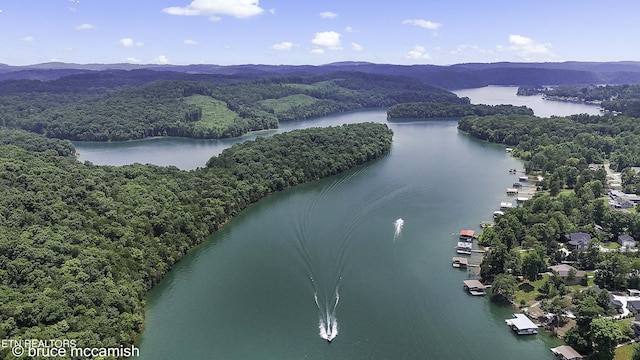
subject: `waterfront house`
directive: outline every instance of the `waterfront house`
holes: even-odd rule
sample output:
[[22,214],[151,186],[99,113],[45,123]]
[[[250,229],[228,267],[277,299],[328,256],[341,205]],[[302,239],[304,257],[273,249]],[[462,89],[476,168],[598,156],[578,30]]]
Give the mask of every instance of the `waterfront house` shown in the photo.
[[472,241],[475,235],[475,231],[473,230],[461,230],[459,234],[459,238],[462,240],[468,241]]
[[618,236],[617,240],[618,244],[619,244],[624,247],[636,247],[637,244],[633,237],[627,234],[622,234]]
[[532,321],[524,314],[513,314],[513,318],[505,320],[505,323],[515,332],[520,335],[536,334],[538,330],[538,326]]
[[477,296],[481,296],[486,295],[486,286],[483,284],[478,280],[465,280],[464,282],[463,280],[464,286],[464,288],[472,295]]
[[522,186],[522,184],[518,182],[515,183],[514,182],[512,186],[515,188],[523,187]]
[[527,182],[528,180],[528,176],[520,176],[518,179],[518,181],[523,182]]
[[591,237],[588,233],[580,232],[575,233],[571,233],[564,236],[567,240],[567,247],[571,250],[582,250],[586,249],[591,241]]
[[471,242],[463,241],[462,242],[458,242],[456,248],[456,252],[460,254],[465,254],[470,255],[471,253],[472,248],[472,244]]
[[564,345],[553,348],[551,348],[551,350],[559,359],[566,360],[579,360],[583,359],[583,356],[570,346],[568,345]]
[[507,188],[506,191],[507,194],[510,195],[517,195],[518,193],[518,189],[514,188]]
[[627,289],[629,296],[634,297],[640,297],[640,290],[636,289]]
[[[580,283],[581,279],[584,278],[586,273],[584,271],[576,269],[570,265],[566,264],[557,264],[559,265],[550,266],[549,269],[555,274],[563,280],[566,285],[575,285]],[[573,273],[573,277],[570,275]]]

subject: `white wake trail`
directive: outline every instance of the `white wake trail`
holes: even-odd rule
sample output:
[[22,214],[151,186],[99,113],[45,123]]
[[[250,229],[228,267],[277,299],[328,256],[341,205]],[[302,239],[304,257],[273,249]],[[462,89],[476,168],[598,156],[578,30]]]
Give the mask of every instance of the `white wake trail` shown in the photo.
[[401,236],[401,232],[404,224],[404,220],[402,218],[398,218],[398,219],[394,221],[395,231],[393,240],[395,243],[396,238],[400,236]]

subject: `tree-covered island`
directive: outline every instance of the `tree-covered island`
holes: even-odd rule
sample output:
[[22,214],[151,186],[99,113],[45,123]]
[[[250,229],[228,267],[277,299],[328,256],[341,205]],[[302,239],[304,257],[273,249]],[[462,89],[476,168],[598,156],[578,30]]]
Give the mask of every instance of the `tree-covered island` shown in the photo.
[[424,102],[401,103],[388,108],[387,113],[388,120],[408,118],[416,119],[449,118],[458,118],[468,116],[506,115],[510,114],[527,115],[533,115],[533,110],[524,106],[498,105],[470,104],[468,98],[462,98],[460,103]]
[[[67,141],[47,138],[20,130],[0,130],[0,233],[0,339],[73,339],[78,347],[117,347],[133,343],[143,324],[145,299],[148,290],[158,282],[185,253],[200,243],[242,209],[275,191],[339,173],[382,156],[391,149],[392,133],[385,124],[363,123],[334,127],[297,130],[235,145],[210,160],[206,167],[191,171],[150,165],[100,166],[79,162],[72,156],[74,147]],[[0,358],[12,359],[11,348],[0,349]]]

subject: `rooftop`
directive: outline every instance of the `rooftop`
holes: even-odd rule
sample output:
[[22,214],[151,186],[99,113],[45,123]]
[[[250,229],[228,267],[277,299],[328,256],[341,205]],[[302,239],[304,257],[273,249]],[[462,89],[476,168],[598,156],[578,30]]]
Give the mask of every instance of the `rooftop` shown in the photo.
[[475,235],[475,231],[473,230],[461,230],[459,236],[462,237],[473,237]]
[[507,324],[514,327],[518,330],[531,329],[536,329],[539,327],[524,314],[513,314],[513,318],[505,320]]
[[561,358],[568,359],[581,359],[584,357],[569,345],[564,345],[553,348],[551,348],[551,350],[555,355],[559,355],[563,357]]

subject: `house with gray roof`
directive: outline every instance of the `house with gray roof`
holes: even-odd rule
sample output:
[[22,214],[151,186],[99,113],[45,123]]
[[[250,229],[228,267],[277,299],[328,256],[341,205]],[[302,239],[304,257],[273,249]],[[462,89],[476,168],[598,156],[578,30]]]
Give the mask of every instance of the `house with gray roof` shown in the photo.
[[591,241],[591,237],[588,233],[582,232],[575,233],[571,233],[564,236],[567,240],[567,247],[571,250],[582,250],[587,249],[589,244]]

